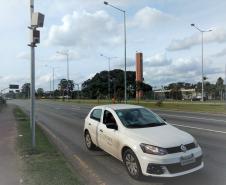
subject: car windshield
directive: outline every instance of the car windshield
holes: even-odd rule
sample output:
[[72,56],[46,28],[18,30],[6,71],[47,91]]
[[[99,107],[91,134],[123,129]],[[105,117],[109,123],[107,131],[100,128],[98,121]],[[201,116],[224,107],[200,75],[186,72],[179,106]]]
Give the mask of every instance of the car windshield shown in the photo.
[[115,111],[121,121],[125,127],[130,128],[136,128],[153,127],[165,125],[165,123],[160,117],[148,110],[144,108],[135,108],[133,109],[123,109],[117,110]]

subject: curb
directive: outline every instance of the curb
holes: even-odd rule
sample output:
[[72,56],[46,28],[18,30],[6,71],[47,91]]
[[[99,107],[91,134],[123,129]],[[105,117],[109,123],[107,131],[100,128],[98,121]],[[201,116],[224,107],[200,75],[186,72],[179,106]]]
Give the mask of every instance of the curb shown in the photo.
[[87,185],[95,185],[93,184],[102,185],[106,185],[106,183],[91,169],[89,167],[84,161],[80,159],[80,157],[73,153],[68,146],[48,128],[40,121],[36,121],[37,125],[43,130],[46,135],[50,140],[50,142],[52,142],[63,155],[69,163],[69,165],[72,165],[72,171],[76,174],[78,174],[78,177],[81,183]]

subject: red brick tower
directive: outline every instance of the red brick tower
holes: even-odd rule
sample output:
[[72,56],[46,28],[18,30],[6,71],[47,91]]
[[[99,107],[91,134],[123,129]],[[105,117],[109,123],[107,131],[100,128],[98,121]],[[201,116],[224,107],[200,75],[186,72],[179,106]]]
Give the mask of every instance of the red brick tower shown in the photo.
[[139,89],[140,84],[143,82],[143,53],[138,52],[137,54],[136,52],[136,84],[138,85],[138,89],[136,91],[136,98],[139,99],[143,97],[143,91]]

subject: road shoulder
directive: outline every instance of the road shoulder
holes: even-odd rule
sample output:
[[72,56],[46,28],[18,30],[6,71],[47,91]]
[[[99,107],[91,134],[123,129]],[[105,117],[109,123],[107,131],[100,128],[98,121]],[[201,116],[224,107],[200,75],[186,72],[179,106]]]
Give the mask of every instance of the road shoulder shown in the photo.
[[3,107],[0,113],[0,184],[5,185],[16,185],[20,184],[19,163],[19,158],[16,151],[16,142],[17,134],[16,125],[16,121],[13,114],[13,110],[14,106],[10,105]]

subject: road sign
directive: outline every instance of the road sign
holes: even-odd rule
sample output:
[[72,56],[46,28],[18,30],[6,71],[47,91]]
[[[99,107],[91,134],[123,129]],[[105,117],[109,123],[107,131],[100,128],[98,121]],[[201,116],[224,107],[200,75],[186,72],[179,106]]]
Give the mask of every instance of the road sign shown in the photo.
[[9,89],[19,89],[19,85],[11,85],[13,84],[9,85]]

